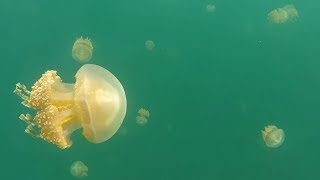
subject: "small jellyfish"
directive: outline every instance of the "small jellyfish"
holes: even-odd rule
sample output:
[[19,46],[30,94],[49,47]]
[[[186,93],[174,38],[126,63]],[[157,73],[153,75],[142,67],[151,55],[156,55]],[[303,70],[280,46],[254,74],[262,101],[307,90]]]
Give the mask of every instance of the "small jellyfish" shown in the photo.
[[145,45],[146,49],[151,51],[152,50],[155,48],[155,43],[151,40],[147,40],[145,43]]
[[268,14],[268,20],[275,24],[282,24],[288,21],[289,17],[287,12],[282,8],[277,8],[279,9],[276,9],[272,11]]
[[25,132],[33,137],[37,137],[54,144],[62,149],[68,148],[72,145],[71,134],[78,129],[82,129],[82,133],[89,142],[96,143],[101,143],[109,139],[114,135],[121,125],[124,119],[126,113],[127,103],[124,89],[120,82],[112,73],[100,66],[92,64],[84,64],[77,72],[75,76],[76,80],[75,84],[64,83],[58,75],[56,71],[52,70],[45,72],[42,76],[32,87],[31,91],[23,84],[17,83],[14,93],[21,97],[23,105],[36,111],[36,115],[33,117],[29,114],[19,116],[27,125]]
[[206,9],[206,10],[208,13],[212,13],[215,12],[216,8],[215,5],[211,4],[207,4]]
[[88,176],[88,168],[83,162],[79,161],[75,161],[75,163],[74,161],[70,168],[70,173],[74,176],[79,178]]
[[92,57],[93,47],[91,42],[88,38],[84,39],[81,36],[80,38],[76,40],[73,46],[72,51],[72,55],[73,59],[74,59],[80,63],[85,63],[89,61]]
[[273,148],[277,148],[277,147],[281,146],[285,138],[285,135],[283,130],[282,129],[278,129],[277,127],[273,125],[270,125],[264,128],[266,129],[264,131],[260,131],[262,132],[262,136],[265,142],[267,147]]
[[150,114],[148,110],[141,108],[138,112],[138,113],[139,114],[136,118],[137,125],[138,124],[142,126],[147,124],[149,116],[150,116]]
[[282,8],[287,12],[287,13],[289,17],[289,20],[293,22],[297,20],[299,16],[298,12],[295,7],[294,5],[290,4],[286,5]]
[[290,4],[288,5],[286,5],[282,8],[275,9],[271,11],[268,15],[268,20],[273,23],[276,24],[281,24],[289,22],[294,22],[298,19],[299,15],[297,10],[296,9],[294,5]]

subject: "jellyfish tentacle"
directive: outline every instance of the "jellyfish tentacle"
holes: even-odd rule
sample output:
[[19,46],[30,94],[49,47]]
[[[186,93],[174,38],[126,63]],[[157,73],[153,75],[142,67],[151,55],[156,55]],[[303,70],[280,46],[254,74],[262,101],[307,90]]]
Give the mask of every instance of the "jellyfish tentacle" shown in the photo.
[[28,104],[30,97],[31,92],[30,92],[24,84],[18,83],[16,84],[16,88],[13,92],[20,97],[23,101],[20,103],[27,107],[31,107]]
[[27,124],[27,128],[25,129],[25,133],[29,134],[31,137],[35,138],[39,138],[40,136],[40,131],[37,127],[36,129],[37,126],[33,118],[30,114],[21,114],[19,117],[19,119],[23,121]]
[[27,126],[26,130],[25,128],[25,133],[26,133],[32,137],[35,138],[40,138],[40,130],[33,128],[35,127],[34,124],[32,125]]
[[31,125],[32,117],[30,114],[22,114],[19,116],[19,120],[20,119],[29,125],[30,123]]

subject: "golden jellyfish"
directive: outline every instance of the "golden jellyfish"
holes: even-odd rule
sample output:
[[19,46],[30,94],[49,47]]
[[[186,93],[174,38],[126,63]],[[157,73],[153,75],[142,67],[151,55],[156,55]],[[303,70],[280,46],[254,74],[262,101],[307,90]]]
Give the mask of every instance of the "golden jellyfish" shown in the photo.
[[273,125],[270,125],[264,128],[266,129],[264,131],[260,131],[262,132],[262,136],[265,142],[267,147],[273,148],[277,148],[277,147],[281,146],[284,141],[285,137],[284,131],[281,129],[280,129]]
[[75,161],[71,166],[70,169],[70,173],[74,176],[79,178],[88,176],[88,168],[83,162],[79,161]]
[[298,16],[299,18],[298,12],[294,6],[295,5],[290,4],[283,7],[284,8],[279,8],[271,11],[268,15],[268,20],[275,24],[281,24],[289,22],[293,22],[297,20]]
[[92,59],[93,46],[89,38],[83,39],[81,36],[80,38],[76,40],[73,46],[72,51],[72,58],[81,63],[85,63],[89,61],[90,61],[91,57]]
[[32,118],[30,114],[22,115],[19,118],[24,121],[27,125],[25,132],[33,137],[37,137],[54,144],[62,149],[69,148],[72,144],[70,137],[75,130],[82,128],[82,132],[86,139],[93,143],[101,143],[112,137],[120,127],[126,114],[127,103],[124,89],[119,81],[112,73],[100,66],[92,64],[85,64],[77,72],[75,76],[76,80],[75,84],[63,83],[56,71],[52,70],[45,72],[42,76],[32,87],[30,92],[24,84],[17,83],[14,93],[21,97],[23,101],[22,104],[29,108],[37,111],[37,114]]
[[155,48],[155,43],[151,40],[147,40],[145,43],[145,45],[146,49],[151,51],[152,50]]
[[206,9],[206,10],[208,13],[212,13],[215,12],[216,8],[215,5],[211,4],[207,4]]
[[281,8],[277,8],[279,9],[276,9],[272,11],[268,14],[268,18],[269,20],[270,21],[275,24],[282,24],[288,21],[289,17],[287,12],[283,9]]
[[136,120],[137,124],[142,125],[146,125],[148,121],[148,119],[150,115],[149,111],[143,108],[141,108],[140,110],[139,108],[138,114],[139,114],[136,118]]

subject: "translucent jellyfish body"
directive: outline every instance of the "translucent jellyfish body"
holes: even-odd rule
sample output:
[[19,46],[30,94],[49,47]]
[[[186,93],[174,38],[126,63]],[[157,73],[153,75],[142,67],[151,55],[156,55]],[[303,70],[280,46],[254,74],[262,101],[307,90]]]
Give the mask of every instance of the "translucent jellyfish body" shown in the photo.
[[286,5],[282,8],[275,9],[271,11],[268,15],[268,20],[273,23],[276,24],[281,24],[289,22],[293,22],[297,20],[299,16],[298,13],[298,12],[294,6],[295,5],[290,4],[288,5]]
[[285,137],[284,131],[281,129],[280,129],[273,125],[268,125],[270,126],[266,126],[264,131],[260,131],[262,132],[262,136],[265,142],[267,147],[273,148],[277,148],[277,147],[281,146],[284,141]]
[[145,43],[145,45],[146,49],[151,51],[152,50],[155,48],[155,43],[151,40],[147,40]]
[[288,21],[289,17],[287,13],[284,9],[280,8],[278,9],[276,9],[272,11],[268,14],[268,17],[269,21],[270,21],[275,24],[280,24],[284,23]]
[[208,13],[212,13],[215,12],[216,8],[213,4],[208,4],[207,3],[206,10]]
[[72,58],[81,63],[85,63],[89,61],[92,57],[93,50],[93,46],[91,42],[88,38],[84,39],[81,37],[75,41],[72,50]]
[[290,4],[289,5],[285,5],[283,8],[287,13],[290,21],[295,21],[297,20],[299,16],[298,12],[295,7],[294,5]]
[[88,168],[83,162],[79,161],[75,161],[71,166],[70,169],[70,173],[74,176],[79,178],[88,176]]
[[136,120],[137,124],[142,126],[147,124],[148,120],[148,119],[150,115],[149,111],[143,108],[141,108],[140,110],[139,108],[138,115],[136,118]]
[[41,138],[46,141],[54,144],[63,149],[70,147],[72,143],[70,136],[75,130],[83,128],[83,134],[87,140],[93,143],[100,143],[105,141],[112,137],[121,125],[126,113],[127,104],[124,90],[118,79],[109,71],[97,65],[87,64],[81,67],[76,74],[76,84],[63,83],[61,79],[57,74],[57,71],[47,71],[32,87],[30,92],[27,87],[19,83],[16,86],[14,93],[21,97],[23,101],[22,104],[29,108],[36,110],[37,114],[33,118],[30,114],[20,115],[20,119],[27,123],[27,127],[25,131],[32,136]]

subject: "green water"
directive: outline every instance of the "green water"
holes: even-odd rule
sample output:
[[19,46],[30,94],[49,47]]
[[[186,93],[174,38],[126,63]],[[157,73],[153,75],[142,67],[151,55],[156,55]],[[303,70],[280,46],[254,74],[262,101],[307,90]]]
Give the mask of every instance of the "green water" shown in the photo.
[[[313,180],[320,179],[319,169],[320,135],[320,51],[319,47],[320,15],[318,8],[320,3],[314,0],[300,1],[282,0],[278,1],[268,0],[227,1],[223,0],[208,1],[190,0],[121,0],[79,1],[1,0],[0,5],[1,69],[1,149],[1,179],[54,180],[74,179],[68,170],[74,161],[81,160],[88,166],[89,170],[87,179],[102,180],[254,180]],[[88,37],[92,40],[94,48],[92,63],[97,64],[111,71],[121,82],[126,92],[128,105],[126,117],[120,131],[110,140],[101,144],[92,144],[85,140],[80,130],[71,136],[74,143],[70,149],[62,150],[40,139],[34,139],[23,132],[26,126],[18,117],[22,113],[36,113],[22,106],[19,98],[12,93],[17,82],[25,83],[29,87],[47,70],[57,70],[64,82],[75,83],[74,75],[81,65],[72,59],[71,50],[74,41],[80,36]],[[300,16],[297,22],[278,25],[274,25],[267,21],[267,14],[273,9],[278,8],[291,3],[295,4]],[[273,124],[285,130],[286,138],[282,146],[276,149],[267,149],[261,136],[261,130],[268,124]],[[149,123],[143,127],[137,125],[135,119],[137,112],[142,106],[150,111]],[[153,51],[146,50],[144,44],[147,39],[153,40],[156,46]],[[207,3],[213,3],[217,10],[211,14],[206,12]]]

